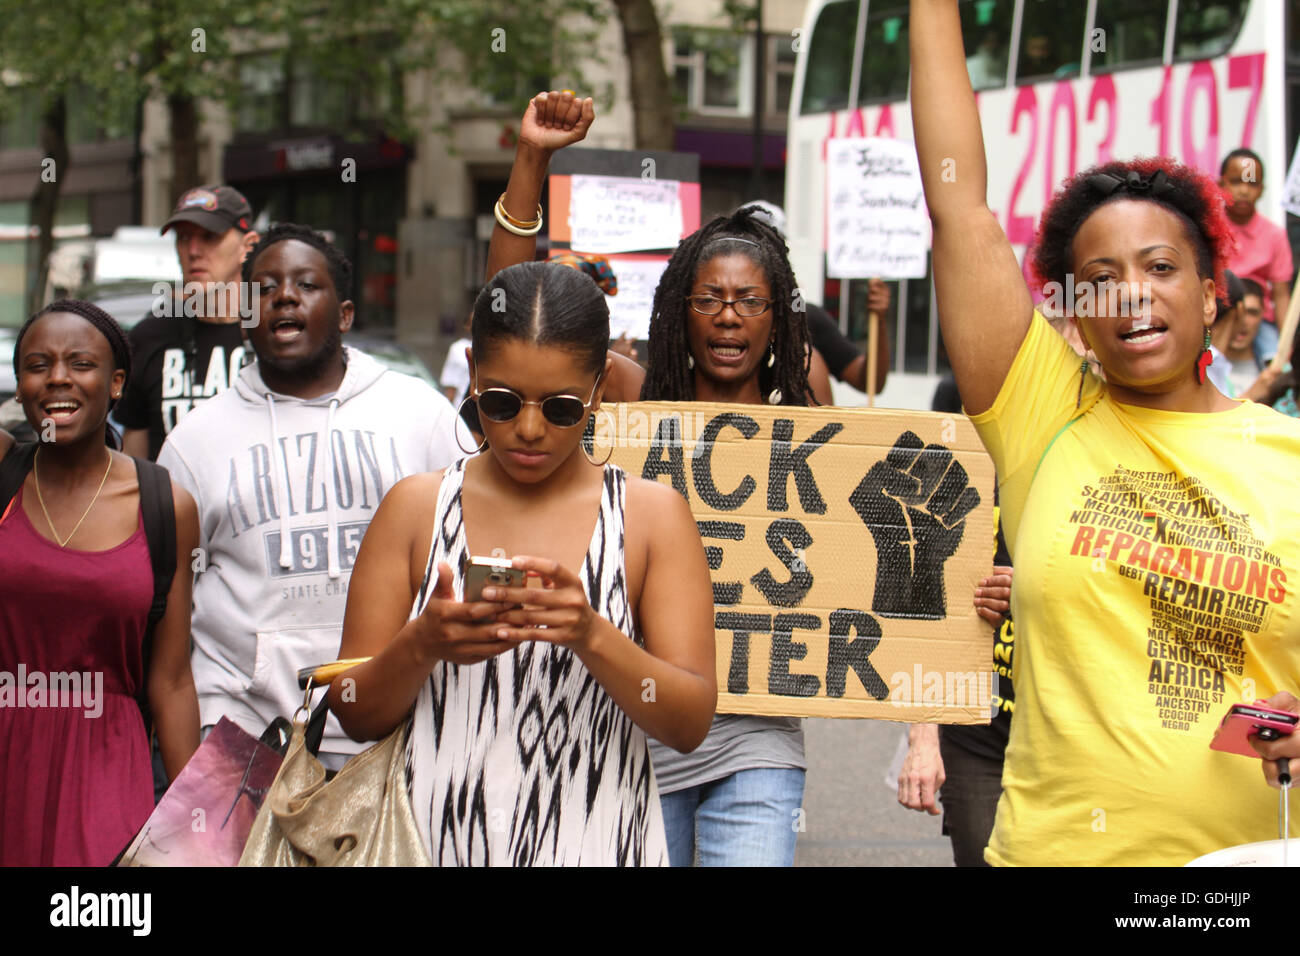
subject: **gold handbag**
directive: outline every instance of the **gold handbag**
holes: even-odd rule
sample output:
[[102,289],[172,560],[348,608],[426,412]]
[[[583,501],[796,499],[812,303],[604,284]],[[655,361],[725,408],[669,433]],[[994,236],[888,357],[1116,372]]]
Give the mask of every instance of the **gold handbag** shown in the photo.
[[326,781],[324,768],[306,745],[307,722],[305,715],[313,686],[329,683],[336,675],[365,660],[360,658],[307,669],[298,676],[306,684],[304,706],[295,715],[288,751],[258,813],[238,866],[432,866],[415,822],[406,787],[405,753],[409,721],[405,721],[385,738],[349,760],[333,779]]

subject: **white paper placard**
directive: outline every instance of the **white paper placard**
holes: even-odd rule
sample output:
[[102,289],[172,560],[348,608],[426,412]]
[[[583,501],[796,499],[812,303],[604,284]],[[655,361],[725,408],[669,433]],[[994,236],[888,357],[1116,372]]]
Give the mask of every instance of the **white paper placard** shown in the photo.
[[1287,175],[1283,188],[1280,204],[1284,211],[1300,217],[1300,146],[1298,146]]
[[914,144],[907,141],[873,137],[830,139],[827,148],[827,276],[833,278],[917,278],[925,276],[930,231]]
[[667,259],[647,260],[611,260],[610,264],[617,280],[617,294],[606,299],[610,312],[610,338],[616,338],[625,333],[631,340],[648,340],[654,294],[667,264]]
[[683,226],[683,214],[678,181],[582,175],[573,175],[571,181],[570,218],[571,237],[570,244],[574,250],[595,253],[627,252],[674,248],[680,240]]

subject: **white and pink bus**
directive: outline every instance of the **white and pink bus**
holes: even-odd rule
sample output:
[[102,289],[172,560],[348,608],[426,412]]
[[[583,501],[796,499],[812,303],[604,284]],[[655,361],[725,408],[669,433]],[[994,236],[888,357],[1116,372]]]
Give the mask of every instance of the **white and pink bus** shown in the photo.
[[[968,67],[977,96],[987,150],[989,204],[1022,257],[1048,198],[1063,178],[1101,161],[1162,153],[1216,175],[1223,155],[1237,147],[1250,147],[1263,158],[1267,179],[1259,211],[1281,223],[1279,200],[1297,124],[1287,108],[1289,87],[1300,73],[1287,65],[1288,40],[1300,26],[1300,0],[964,0],[960,4]],[[786,202],[792,263],[806,296],[847,317],[842,323],[855,339],[865,338],[865,282],[825,281],[825,145],[833,137],[882,136],[911,140],[907,0],[812,0],[802,33],[790,111],[787,153]],[[942,356],[929,279],[898,282],[895,315],[884,317],[895,355],[882,405],[928,408],[933,384],[948,365]]]

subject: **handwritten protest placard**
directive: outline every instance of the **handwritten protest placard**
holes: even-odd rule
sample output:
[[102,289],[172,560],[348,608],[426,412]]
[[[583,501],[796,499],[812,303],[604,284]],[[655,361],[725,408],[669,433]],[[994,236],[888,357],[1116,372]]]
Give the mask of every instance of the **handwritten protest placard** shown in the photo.
[[683,214],[679,181],[606,176],[573,175],[570,187],[569,223],[571,248],[584,252],[611,253],[676,247],[682,232]]
[[975,583],[991,571],[993,467],[968,419],[938,413],[697,403],[636,403],[602,406],[593,417],[596,460],[612,446],[612,461],[633,475],[670,484],[686,498],[700,527],[714,584],[719,712],[972,723],[988,723],[993,689],[992,629],[974,612]]
[[649,325],[655,291],[667,265],[667,256],[611,258],[610,265],[617,278],[617,294],[606,299],[610,314],[610,334],[613,339],[625,334],[632,340],[647,340],[649,336]]
[[926,259],[929,246],[929,226],[914,145],[910,142],[881,138],[840,138],[827,141],[827,276],[834,278],[922,278],[926,273]]

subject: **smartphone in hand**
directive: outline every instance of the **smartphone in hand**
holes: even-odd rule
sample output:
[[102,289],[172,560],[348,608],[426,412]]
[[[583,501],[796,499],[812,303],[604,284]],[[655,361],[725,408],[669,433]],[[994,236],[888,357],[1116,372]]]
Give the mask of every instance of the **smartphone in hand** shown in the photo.
[[526,583],[526,571],[513,568],[509,560],[501,557],[481,557],[471,556],[466,572],[464,595],[464,603],[475,603],[483,600],[482,593],[485,587],[524,587]]
[[1295,729],[1300,717],[1293,713],[1274,709],[1262,704],[1237,704],[1232,706],[1222,721],[1210,745],[1212,749],[1243,755],[1258,759],[1259,755],[1252,747],[1248,738],[1254,736],[1267,741],[1290,735]]

